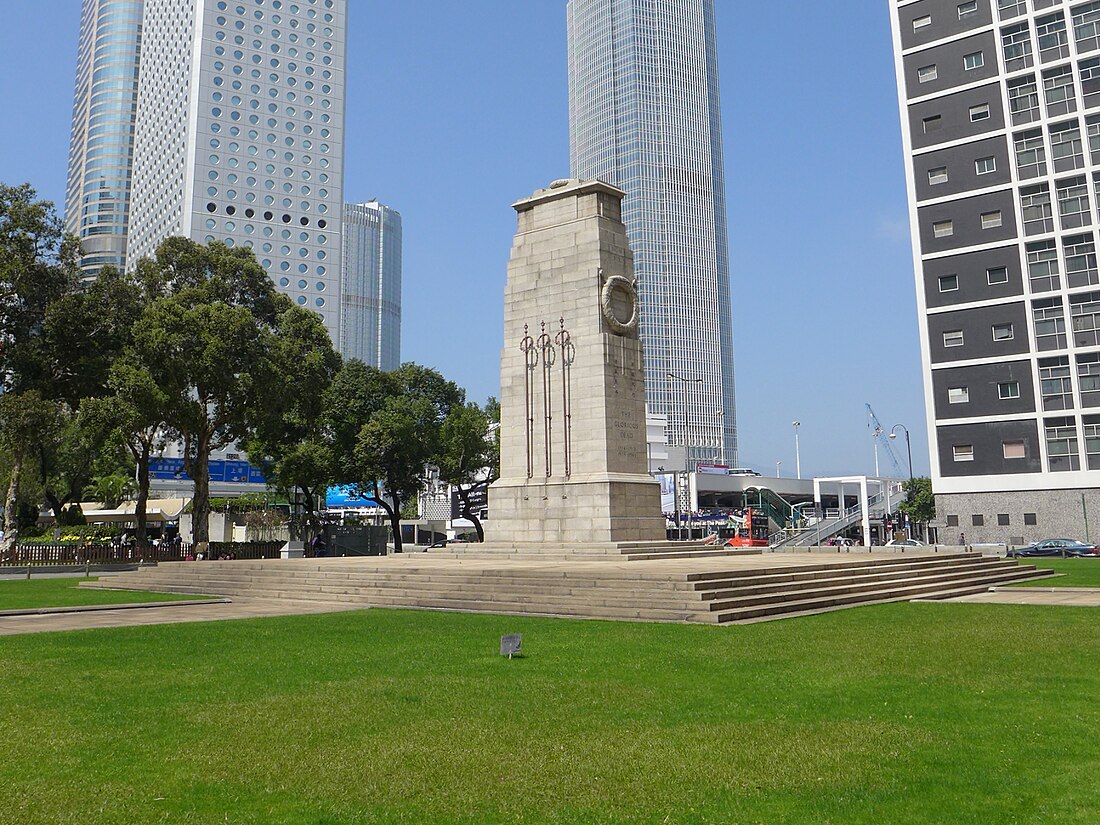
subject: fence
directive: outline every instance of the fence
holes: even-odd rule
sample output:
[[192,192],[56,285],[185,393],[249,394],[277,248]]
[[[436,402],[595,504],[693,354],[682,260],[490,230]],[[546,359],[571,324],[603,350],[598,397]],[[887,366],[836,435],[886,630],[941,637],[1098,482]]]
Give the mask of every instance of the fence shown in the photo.
[[[192,546],[185,544],[116,544],[107,542],[87,544],[49,543],[28,543],[18,543],[12,553],[0,559],[0,566],[17,566],[133,564],[182,561],[195,557]],[[227,557],[239,560],[274,559],[280,557],[284,541],[238,543],[210,542],[205,558],[214,560]]]

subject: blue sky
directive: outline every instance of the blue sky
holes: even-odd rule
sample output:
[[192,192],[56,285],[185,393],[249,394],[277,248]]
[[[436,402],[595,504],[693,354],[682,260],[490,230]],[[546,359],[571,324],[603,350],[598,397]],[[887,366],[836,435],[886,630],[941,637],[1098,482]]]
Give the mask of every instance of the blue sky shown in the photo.
[[[803,474],[870,473],[874,458],[863,404],[870,402],[887,428],[898,421],[912,430],[915,471],[926,474],[928,466],[910,246],[887,3],[745,3],[717,0],[729,211],[741,463],[771,474],[782,460],[784,476],[794,473],[793,419],[800,419]],[[497,392],[504,278],[515,221],[509,204],[569,172],[564,0],[479,0],[475,5],[441,0],[351,0],[346,199],[378,199],[402,212],[405,232],[403,357],[438,368],[480,400]],[[0,181],[34,183],[42,196],[63,204],[80,0],[8,0],[0,36]]]

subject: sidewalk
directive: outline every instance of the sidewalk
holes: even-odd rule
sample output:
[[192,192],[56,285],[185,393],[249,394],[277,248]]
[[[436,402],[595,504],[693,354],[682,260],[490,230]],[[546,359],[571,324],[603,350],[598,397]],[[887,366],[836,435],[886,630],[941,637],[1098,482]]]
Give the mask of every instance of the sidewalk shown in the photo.
[[989,592],[950,599],[943,601],[959,603],[1001,604],[1061,606],[1092,607],[1100,607],[1100,589],[1092,588],[1075,588],[1008,587],[994,589]]

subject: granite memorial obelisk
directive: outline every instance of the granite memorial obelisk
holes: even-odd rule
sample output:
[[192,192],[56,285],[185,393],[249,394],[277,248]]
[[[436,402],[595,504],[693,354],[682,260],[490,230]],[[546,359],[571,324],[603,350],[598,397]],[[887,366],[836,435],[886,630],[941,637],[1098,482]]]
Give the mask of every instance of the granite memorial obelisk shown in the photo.
[[522,552],[616,552],[617,546],[666,540],[658,484],[648,472],[643,364],[632,256],[621,214],[622,191],[601,181],[564,180],[514,204],[519,223],[512,250],[505,293],[504,342],[501,372],[501,478],[489,488],[489,544]]

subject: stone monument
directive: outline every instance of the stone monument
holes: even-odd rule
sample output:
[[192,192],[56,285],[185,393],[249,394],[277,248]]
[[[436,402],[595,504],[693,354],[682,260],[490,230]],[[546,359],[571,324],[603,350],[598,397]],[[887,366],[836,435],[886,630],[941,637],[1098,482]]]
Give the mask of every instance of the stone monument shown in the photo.
[[508,269],[504,314],[504,343],[501,372],[501,477],[489,490],[488,549],[507,549],[517,552],[617,552],[625,546],[666,541],[658,484],[648,472],[643,361],[632,255],[621,215],[622,191],[601,181],[563,180],[515,204],[519,222]]

